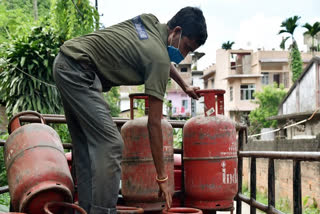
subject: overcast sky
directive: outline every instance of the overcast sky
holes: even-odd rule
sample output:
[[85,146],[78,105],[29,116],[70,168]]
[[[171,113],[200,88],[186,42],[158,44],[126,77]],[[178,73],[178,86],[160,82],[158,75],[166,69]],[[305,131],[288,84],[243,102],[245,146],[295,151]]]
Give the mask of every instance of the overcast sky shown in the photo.
[[[316,21],[320,21],[320,0],[224,0],[111,0],[98,0],[99,13],[102,15],[100,20],[106,27],[136,16],[142,13],[151,13],[157,16],[161,23],[165,23],[180,9],[186,6],[196,6],[202,9],[207,22],[208,34],[207,42],[201,47],[197,51],[207,54],[198,61],[198,69],[203,69],[215,62],[215,54],[217,49],[221,48],[222,43],[228,41],[235,41],[234,49],[252,49],[263,48],[267,50],[275,49],[280,50],[279,45],[281,41],[282,35],[277,35],[280,29],[281,22],[287,18],[296,15],[302,16],[299,22],[301,26],[307,22],[312,24]],[[303,33],[306,28],[299,27],[295,32],[295,37],[301,50],[307,51],[303,42]],[[96,0],[90,0],[93,4]]]

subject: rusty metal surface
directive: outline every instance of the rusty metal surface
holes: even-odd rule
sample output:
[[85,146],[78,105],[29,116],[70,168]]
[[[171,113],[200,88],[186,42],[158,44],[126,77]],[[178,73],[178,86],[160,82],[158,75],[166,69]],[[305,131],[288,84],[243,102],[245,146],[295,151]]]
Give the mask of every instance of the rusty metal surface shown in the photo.
[[20,127],[21,127],[20,118],[20,117],[24,115],[33,116],[37,117],[39,119],[40,123],[45,124],[45,121],[42,115],[39,113],[35,111],[23,111],[25,112],[20,112],[14,115],[10,121],[8,125],[8,133],[10,134],[16,129]]
[[162,214],[180,214],[178,213],[184,214],[188,213],[189,214],[201,214],[203,213],[200,209],[184,207],[175,207],[171,208],[169,210],[165,210],[165,208],[162,212]]
[[117,214],[140,214],[144,213],[144,210],[141,208],[136,207],[120,206],[116,206],[117,212]]
[[[42,115],[46,122],[47,123],[66,123],[66,120],[64,115],[56,115],[44,114]],[[32,116],[21,116],[20,119],[21,122],[40,122],[40,120],[38,117]],[[186,121],[178,120],[168,120],[168,121],[172,126],[174,128],[183,128],[184,125]],[[131,119],[126,118],[122,118],[114,117],[113,120],[117,125],[121,126]]]
[[283,159],[289,159],[305,161],[320,161],[320,152],[288,152],[280,151],[282,152],[274,151],[239,151],[239,157],[247,157],[264,158]]
[[[122,185],[121,192],[126,206],[142,207],[145,211],[159,211],[163,209],[164,199],[158,197],[159,187],[155,179],[157,175],[151,153],[147,123],[147,117],[141,117],[127,122],[121,129],[121,133],[124,143],[124,147],[122,156],[123,160],[121,164],[122,168]],[[173,149],[173,130],[171,125],[164,119],[161,122],[163,137],[163,155],[165,168],[169,178],[169,187],[172,193],[174,192],[174,172]]]
[[43,214],[42,208],[45,202],[52,200],[63,200],[72,201],[73,183],[61,143],[58,135],[50,126],[36,123],[23,126],[17,129],[9,136],[5,146],[5,153],[4,157],[7,173],[10,192],[11,202],[15,211],[30,212],[37,214]]
[[56,211],[61,210],[59,213],[64,210],[60,208],[70,208],[77,211],[77,213],[83,214],[87,214],[87,213],[84,209],[79,206],[75,204],[63,202],[57,202],[53,201],[45,204],[44,209],[45,213],[47,214],[51,214],[58,213],[58,212]]

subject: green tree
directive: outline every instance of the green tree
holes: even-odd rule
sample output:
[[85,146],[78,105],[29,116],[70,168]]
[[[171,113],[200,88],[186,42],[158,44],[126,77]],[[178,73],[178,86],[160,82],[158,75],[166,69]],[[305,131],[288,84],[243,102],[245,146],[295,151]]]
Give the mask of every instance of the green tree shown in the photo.
[[9,117],[18,112],[26,110],[34,110],[43,113],[61,113],[61,101],[54,83],[52,72],[52,67],[54,59],[62,42],[59,36],[51,28],[39,27],[35,27],[28,35],[19,37],[9,43],[6,43],[2,45],[0,57],[1,55],[5,61],[0,66],[1,73],[0,74],[0,97],[3,102],[6,103],[6,112]]
[[292,73],[292,81],[294,82],[299,78],[303,71],[303,63],[302,61],[300,52],[298,48],[296,47],[292,47],[290,53],[290,66]]
[[230,42],[231,41],[226,41],[228,42],[223,43],[221,47],[223,49],[228,50],[232,49],[232,46],[236,43],[234,41]]
[[262,128],[276,127],[277,125],[277,121],[273,120],[274,121],[268,121],[265,119],[271,116],[277,115],[278,111],[278,107],[281,102],[285,96],[286,92],[283,85],[280,85],[280,87],[277,87],[277,84],[273,84],[275,85],[271,85],[265,86],[261,92],[255,92],[254,95],[256,99],[254,102],[255,103],[259,105],[259,107],[252,111],[251,111],[249,115],[250,125],[249,129],[250,133],[254,134],[261,131],[259,130]]
[[287,36],[289,37],[284,37],[286,38],[282,37],[282,40],[280,44],[280,48],[283,50],[285,50],[285,45],[286,41],[291,37]]
[[294,38],[294,32],[297,27],[298,27],[298,20],[302,17],[298,16],[295,16],[288,18],[282,22],[280,27],[284,28],[280,30],[278,34],[284,34],[282,33],[290,34],[290,36],[285,38],[281,41],[280,47],[285,50],[285,42],[289,39],[287,38],[291,37],[292,41],[292,43],[289,48],[290,50],[290,54],[289,58],[290,62],[290,67],[293,75],[292,76],[292,81],[295,82],[301,74],[302,72],[302,62],[301,55],[299,51],[298,46]]
[[302,17],[294,15],[295,16],[288,18],[281,23],[280,27],[284,28],[280,30],[278,34],[282,34],[285,33],[290,34],[290,36],[292,40],[292,46],[296,46],[296,42],[294,38],[294,32],[295,30],[298,26],[298,20]]
[[[0,3],[0,43],[10,40],[17,35],[21,35],[26,33],[30,31],[30,27],[37,24],[37,21],[34,20],[34,5],[32,4],[34,0],[28,0],[24,1],[18,0],[2,0]],[[50,5],[50,0],[43,0],[35,2],[37,3],[38,14],[39,20],[43,21],[49,13]]]
[[52,4],[51,11],[52,15],[51,18],[51,22],[55,29],[59,31],[66,40],[89,33],[90,33],[99,28],[99,15],[96,9],[92,6],[90,4],[89,0],[52,0]]
[[318,50],[314,43],[315,37],[320,31],[320,22],[316,22],[312,25],[308,23],[306,23],[302,26],[308,30],[304,32],[304,35],[308,35],[311,36],[312,40],[312,46],[310,47],[310,51],[313,52]]
[[105,93],[105,98],[107,103],[108,103],[110,110],[110,112],[111,116],[116,117],[118,117],[120,112],[119,104],[120,98],[119,87],[112,87],[109,92]]

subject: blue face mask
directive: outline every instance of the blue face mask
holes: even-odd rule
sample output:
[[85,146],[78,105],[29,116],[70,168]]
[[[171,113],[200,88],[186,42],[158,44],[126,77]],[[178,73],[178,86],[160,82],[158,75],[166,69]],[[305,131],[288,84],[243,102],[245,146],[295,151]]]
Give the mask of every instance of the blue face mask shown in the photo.
[[184,58],[179,49],[172,46],[168,46],[167,49],[169,56],[171,61],[177,63],[175,64],[179,64]]
[[184,59],[184,58],[179,49],[179,46],[182,32],[181,32],[178,44],[178,48],[175,48],[175,47],[171,45],[172,41],[172,38],[171,41],[170,46],[167,47],[168,54],[169,54],[170,61],[175,63],[178,64]]

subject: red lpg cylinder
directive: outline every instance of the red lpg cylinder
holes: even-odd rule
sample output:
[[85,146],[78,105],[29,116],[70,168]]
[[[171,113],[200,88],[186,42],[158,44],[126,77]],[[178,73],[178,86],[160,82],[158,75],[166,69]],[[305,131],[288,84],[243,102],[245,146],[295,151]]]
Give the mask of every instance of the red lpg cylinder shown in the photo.
[[[65,153],[65,156],[67,160],[68,166],[69,169],[73,179],[74,185],[77,186],[77,181],[75,175],[75,170],[71,167],[73,167],[72,154],[72,152],[69,152]],[[73,195],[73,201],[74,203],[78,202],[78,195],[77,188],[75,188]]]
[[[155,168],[150,147],[148,129],[147,124],[148,118],[144,117],[138,118],[133,120],[133,99],[145,99],[146,109],[148,108],[148,96],[143,94],[130,94],[131,120],[125,123],[122,128],[121,132],[124,142],[123,159],[121,164],[122,168],[122,183],[121,192],[126,206],[142,207],[146,211],[161,211],[165,204],[165,200],[158,197],[159,187],[156,181],[157,174]],[[165,119],[161,119],[161,123],[163,138],[163,148],[165,168],[169,178],[169,186],[173,194],[174,190],[174,183],[173,170],[174,166],[173,157],[173,130],[171,125]]]
[[181,154],[174,154],[174,177],[175,187],[175,191],[179,191],[182,190],[182,167]]
[[168,209],[170,210],[165,210],[165,208],[162,212],[162,214],[202,214],[203,212],[201,210],[193,208],[181,207],[176,207],[172,208]]
[[[181,154],[174,154],[174,177],[175,191],[181,191],[182,189],[182,167]],[[177,194],[178,195],[174,195],[172,199],[172,207],[180,207],[181,205],[181,195]]]
[[[73,183],[72,179],[62,145],[59,137],[55,130],[44,124],[44,119],[39,113],[33,112],[24,112],[14,116],[9,125],[9,133],[11,133],[6,142],[5,147],[5,163],[7,172],[9,188],[12,206],[14,211],[25,212],[31,214],[44,214],[43,206],[50,201],[61,201],[72,202]],[[39,116],[42,124],[36,123],[20,126],[19,117],[26,114]],[[57,213],[60,210],[56,209]]]
[[65,152],[65,156],[67,160],[68,166],[71,173],[72,167],[72,153],[70,152],[66,153]]
[[199,116],[192,118],[186,122],[183,131],[184,159],[185,201],[185,205],[202,209],[215,210],[229,208],[233,207],[233,200],[238,190],[237,163],[237,145],[235,123],[224,115],[224,107],[223,98],[224,90],[199,90],[197,93],[204,97],[205,116]]
[[141,208],[134,207],[120,206],[116,206],[117,212],[117,214],[143,214],[144,212],[145,211]]
[[[61,211],[65,211],[62,213],[70,213],[66,211],[69,209],[75,210],[80,214],[87,214],[87,213],[84,209],[79,206],[75,204],[70,203],[62,202],[51,201],[51,202],[46,203],[44,207],[44,210],[46,214],[56,214],[57,212],[52,211],[58,208],[61,208]],[[60,212],[58,213],[60,214]]]

